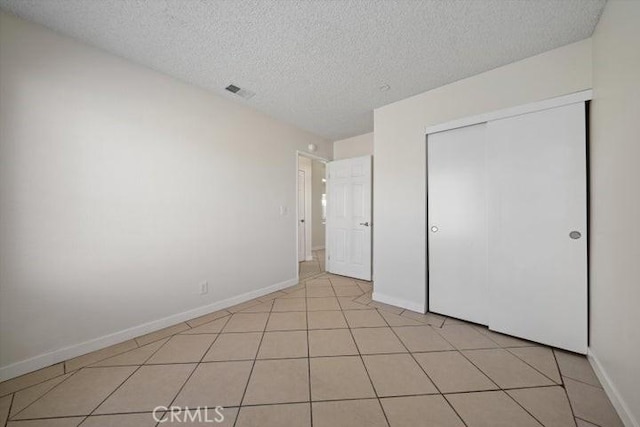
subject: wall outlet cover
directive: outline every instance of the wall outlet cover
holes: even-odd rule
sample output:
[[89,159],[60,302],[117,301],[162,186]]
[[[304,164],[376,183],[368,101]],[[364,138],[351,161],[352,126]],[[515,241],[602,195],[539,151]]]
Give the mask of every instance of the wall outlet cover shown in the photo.
[[203,295],[207,294],[208,292],[208,282],[205,281],[200,283],[200,294]]

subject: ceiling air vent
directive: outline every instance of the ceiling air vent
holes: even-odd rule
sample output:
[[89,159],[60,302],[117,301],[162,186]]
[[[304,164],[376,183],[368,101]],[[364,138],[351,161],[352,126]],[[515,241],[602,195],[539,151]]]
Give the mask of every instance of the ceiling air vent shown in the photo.
[[247,100],[251,98],[255,95],[255,93],[232,84],[231,84],[225,88],[226,90],[239,96]]

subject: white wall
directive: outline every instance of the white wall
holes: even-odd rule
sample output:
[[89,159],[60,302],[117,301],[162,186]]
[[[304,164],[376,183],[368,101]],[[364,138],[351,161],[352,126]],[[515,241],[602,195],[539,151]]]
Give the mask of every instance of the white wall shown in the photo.
[[[92,340],[185,311],[212,304],[275,284],[290,283],[297,275],[295,232],[296,150],[304,151],[309,143],[318,145],[318,155],[331,158],[331,143],[226,99],[1,13],[0,20],[0,254],[0,373],[4,378],[109,344],[122,337],[162,326],[162,322],[149,324],[114,337]],[[208,280],[210,293],[200,297],[198,283]],[[280,206],[288,207],[288,215],[280,216]]]
[[312,200],[312,162],[310,158],[303,156],[299,156],[298,165],[299,170],[305,171],[305,179],[304,183],[305,187],[304,191],[305,197],[304,203],[305,217],[305,241],[304,239],[305,247],[305,260],[308,261],[312,260],[312,229],[313,225]]
[[375,110],[374,115],[375,148],[374,163],[374,254],[375,297],[416,310],[424,309],[426,297],[426,156],[425,127],[455,119],[532,102],[591,88],[591,39],[569,45],[438,88]]
[[312,246],[313,250],[325,248],[325,225],[322,219],[322,205],[321,201],[322,195],[326,190],[326,183],[321,180],[326,176],[325,170],[326,166],[323,162],[314,159],[312,162],[312,241]]
[[357,157],[369,155],[373,155],[374,149],[374,133],[372,132],[333,142],[333,153],[335,161],[336,160]]
[[590,141],[591,163],[591,251],[590,255],[591,279],[591,351],[596,363],[609,379],[602,382],[610,387],[609,394],[628,426],[640,426],[640,333],[638,329],[640,322],[640,223],[640,170],[638,166],[640,149],[640,2],[609,1],[593,36],[593,80],[594,98],[591,104],[591,130]]

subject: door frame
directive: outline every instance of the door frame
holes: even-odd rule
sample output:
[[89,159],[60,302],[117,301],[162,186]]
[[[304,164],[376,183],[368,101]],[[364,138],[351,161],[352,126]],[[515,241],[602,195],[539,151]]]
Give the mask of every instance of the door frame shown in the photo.
[[[425,126],[425,152],[428,153],[428,135],[458,128],[525,114],[585,101],[588,112],[588,103],[593,97],[593,89],[589,89],[517,106],[452,120],[438,124]],[[429,295],[429,250],[428,237],[429,229],[428,194],[426,194],[425,203],[424,231],[426,256],[425,269],[425,305],[426,311],[430,312]],[[587,112],[587,230],[587,236],[590,237],[589,222],[589,196],[590,192],[589,183],[589,166],[588,116]],[[590,271],[589,264],[589,257],[587,256],[587,292],[589,296]],[[587,307],[588,311],[588,318],[587,322],[589,331],[590,308],[588,299]],[[425,185],[428,190],[428,170],[425,172]],[[587,254],[589,254],[589,238],[587,244]],[[426,154],[424,159],[428,164],[428,158]]]
[[[326,165],[330,160],[326,158],[319,156],[300,150],[296,150],[295,155],[295,193],[295,221],[293,221],[293,225],[295,232],[295,246],[296,250],[295,263],[296,279],[299,280],[299,262],[305,261],[304,259],[300,260],[298,254],[298,244],[299,240],[298,225],[298,212],[297,214],[299,200],[298,195],[298,181],[299,159],[300,156],[308,158],[313,161],[314,160],[322,162]],[[326,227],[325,229],[325,240],[326,238]],[[325,179],[326,177],[326,168],[325,170]],[[327,187],[327,195],[328,193],[328,185]],[[326,264],[326,258],[325,260],[325,266]]]
[[[298,234],[298,263],[302,259],[307,260],[307,220],[307,170],[303,169],[302,170],[299,165],[298,173],[297,190],[297,204],[295,208]],[[300,228],[304,229],[301,236]]]

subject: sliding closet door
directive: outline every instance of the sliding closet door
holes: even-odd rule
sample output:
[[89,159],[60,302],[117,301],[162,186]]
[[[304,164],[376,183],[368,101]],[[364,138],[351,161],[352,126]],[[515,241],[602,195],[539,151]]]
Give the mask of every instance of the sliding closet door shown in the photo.
[[487,229],[485,184],[486,174],[485,154],[486,146],[485,136],[486,124],[480,124],[428,135],[427,140],[428,156],[428,294],[430,311],[484,324],[487,319]]
[[585,354],[587,347],[587,225],[585,106],[583,102],[491,122],[487,124],[489,211],[489,283],[491,294],[490,328],[497,331]]

